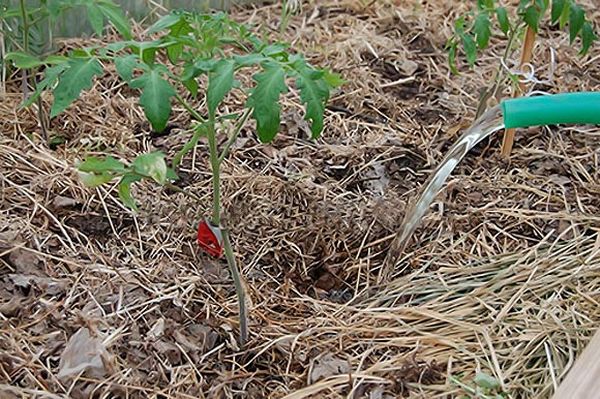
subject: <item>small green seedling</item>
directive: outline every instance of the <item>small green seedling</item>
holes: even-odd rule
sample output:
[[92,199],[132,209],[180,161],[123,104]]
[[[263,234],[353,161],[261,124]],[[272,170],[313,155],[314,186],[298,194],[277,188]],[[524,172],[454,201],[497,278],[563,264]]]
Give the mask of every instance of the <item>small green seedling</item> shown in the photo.
[[[58,18],[72,9],[85,8],[88,19],[96,34],[100,36],[104,30],[105,22],[109,21],[123,37],[131,39],[132,35],[128,21],[120,7],[111,0],[40,0],[36,2],[20,0],[0,3],[0,35],[8,52],[2,61],[2,67],[6,68],[8,64],[12,64],[22,71],[23,83],[23,92],[25,99],[29,97],[30,86],[35,90],[37,86],[35,78],[40,67],[62,63],[65,58],[51,55],[53,29]],[[38,102],[39,121],[44,138],[48,139],[46,129],[46,119],[38,96],[27,101],[30,105],[36,98]]]
[[455,21],[454,34],[448,41],[449,64],[453,73],[459,73],[456,64],[460,49],[465,54],[468,65],[473,68],[477,59],[478,52],[487,48],[495,29],[498,29],[501,35],[508,39],[507,50],[509,50],[516,36],[520,34],[528,27],[537,33],[549,9],[550,11],[550,23],[554,25],[558,24],[561,30],[568,26],[570,44],[573,44],[578,37],[581,43],[580,54],[585,56],[596,39],[592,22],[586,19],[584,9],[573,0],[521,0],[516,10],[516,15],[512,18],[508,8],[499,4],[496,0],[478,0],[476,9],[461,16]]
[[454,377],[450,377],[451,382],[463,389],[468,394],[465,396],[460,396],[461,399],[506,399],[506,395],[502,390],[501,386],[497,379],[483,372],[478,372],[473,379],[473,386],[461,381],[461,378]]
[[[243,345],[247,337],[247,325],[243,284],[236,265],[227,228],[221,225],[220,168],[230,148],[250,117],[255,120],[258,139],[265,144],[272,141],[280,129],[281,95],[287,93],[292,81],[304,105],[305,119],[310,122],[312,138],[318,138],[323,130],[325,107],[332,89],[343,83],[339,76],[326,70],[313,67],[300,55],[292,53],[285,44],[266,42],[253,35],[247,26],[234,22],[223,13],[209,14],[175,11],[161,18],[149,29],[149,34],[158,36],[155,40],[141,41],[129,40],[73,51],[66,57],[54,60],[45,70],[45,76],[31,98],[39,97],[43,91],[52,91],[54,98],[50,113],[51,117],[58,115],[80,96],[81,92],[91,87],[94,78],[102,75],[107,64],[113,63],[121,79],[140,93],[139,103],[154,130],[159,132],[165,129],[172,112],[172,102],[177,102],[185,108],[193,120],[193,134],[188,143],[184,145],[168,167],[164,154],[157,152],[139,155],[129,165],[111,157],[99,158],[88,158],[78,166],[83,182],[90,187],[95,187],[118,179],[118,194],[123,203],[134,210],[138,207],[131,193],[131,184],[146,179],[170,187],[198,199],[192,194],[171,184],[177,177],[175,172],[182,159],[198,142],[201,137],[207,136],[212,174],[213,204],[211,221],[222,241],[226,258],[236,286],[240,309],[240,339]],[[223,114],[221,107],[233,89],[246,97],[243,111],[232,115]],[[253,71],[253,84],[243,86],[235,77],[243,69]],[[202,108],[196,109],[184,97],[183,92],[188,92],[187,98],[203,97]],[[221,149],[217,147],[217,134],[226,134],[228,139]],[[227,132],[224,120],[236,120],[234,126]]]

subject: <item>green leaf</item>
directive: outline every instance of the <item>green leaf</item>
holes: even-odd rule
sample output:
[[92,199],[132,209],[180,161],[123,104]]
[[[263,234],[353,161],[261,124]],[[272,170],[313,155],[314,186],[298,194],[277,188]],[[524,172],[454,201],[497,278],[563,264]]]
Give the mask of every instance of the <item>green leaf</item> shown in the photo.
[[292,64],[297,73],[296,80],[296,84],[300,92],[300,96],[303,104],[305,104],[305,120],[309,120],[312,122],[311,126],[312,138],[318,138],[323,130],[323,125],[325,104],[329,97],[329,89],[322,77],[323,73],[315,70],[308,66],[304,60],[300,58]]
[[128,207],[134,211],[138,210],[136,203],[131,193],[131,184],[140,181],[143,177],[134,173],[130,173],[123,176],[120,181],[118,187],[118,192],[120,200]]
[[136,157],[132,164],[133,170],[138,174],[152,178],[155,181],[160,184],[165,184],[167,177],[167,166],[165,160],[165,155],[161,152],[151,152],[153,153],[143,154]]
[[164,16],[163,16],[150,27],[147,34],[152,34],[157,32],[162,31],[178,23],[182,20],[182,16],[177,13],[173,12]]
[[572,3],[570,8],[569,25],[569,29],[570,43],[572,44],[575,40],[579,32],[582,28],[585,22],[585,15],[584,11],[581,7],[574,3]]
[[43,65],[45,63],[33,55],[23,52],[16,51],[14,52],[10,52],[5,55],[4,60],[12,62],[14,66],[20,69],[27,69],[37,67]]
[[166,177],[169,182],[171,182],[175,181],[179,179],[179,177],[176,173],[174,169],[168,167],[167,169],[167,173]]
[[257,131],[260,141],[264,143],[272,141],[279,130],[280,124],[280,111],[279,98],[281,93],[286,93],[288,90],[285,80],[285,72],[279,64],[273,63],[269,63],[264,66],[264,72],[255,74],[253,78],[257,82],[256,86],[252,91],[248,99],[246,106],[253,109],[252,116],[257,121]]
[[461,36],[463,33],[464,35],[465,27],[465,20],[464,16],[460,16],[455,22],[455,31],[458,36]]
[[209,77],[207,93],[207,105],[210,113],[214,115],[219,104],[233,87],[234,83],[234,74],[235,62],[231,59],[223,59],[216,64],[213,71],[209,73]]
[[450,70],[452,74],[458,75],[460,73],[459,72],[456,66],[456,60],[457,46],[456,42],[454,42],[449,46],[448,53],[448,61]]
[[74,58],[69,60],[67,69],[61,75],[58,84],[54,90],[54,102],[51,108],[50,117],[55,117],[67,108],[72,102],[78,98],[82,90],[91,88],[94,76],[101,75],[103,72],[102,66],[96,58]]
[[506,35],[507,35],[510,29],[510,23],[508,17],[507,11],[505,7],[498,7],[496,10],[496,14],[501,31]]
[[477,54],[477,48],[475,42],[472,37],[472,36],[468,34],[463,34],[462,39],[463,47],[466,55],[467,61],[470,67],[473,67],[475,63]]
[[137,65],[138,65],[137,56],[133,54],[128,55],[114,58],[115,65],[117,72],[122,79],[127,82],[130,82],[133,76],[133,72]]
[[474,379],[474,383],[479,387],[491,390],[496,389],[500,386],[499,382],[493,377],[483,372],[478,372],[480,373],[477,373]]
[[115,175],[107,172],[99,174],[83,172],[78,172],[79,177],[85,186],[92,188],[94,188],[106,183],[110,182],[112,180],[116,177]]
[[195,78],[191,78],[182,82],[186,89],[191,93],[193,97],[197,97],[199,87],[198,83]]
[[569,20],[571,8],[569,4],[567,3],[563,8],[562,14],[560,16],[559,21],[559,25],[560,29],[564,29],[564,28],[567,24]]
[[337,88],[347,83],[347,81],[343,79],[341,75],[336,73],[334,73],[326,69],[322,71],[325,73],[323,74],[323,78],[330,88]]
[[91,2],[87,4],[87,15],[91,25],[93,29],[97,36],[101,35],[104,28],[104,16],[100,8],[95,4],[95,3]]
[[166,80],[162,78],[160,72],[156,69],[151,69],[146,73],[130,82],[133,88],[142,88],[142,94],[139,101],[147,118],[156,132],[161,132],[165,128],[172,109],[171,105],[170,98],[176,95],[176,91]]
[[264,55],[255,53],[250,53],[252,54],[247,54],[239,56],[234,56],[234,58],[235,62],[238,67],[245,67],[259,64],[267,59]]
[[553,0],[552,2],[551,15],[551,21],[553,24],[557,22],[562,14],[565,7],[567,6],[568,2],[567,0]]
[[490,23],[489,18],[487,12],[481,12],[476,18],[474,22],[473,29],[476,39],[477,44],[480,49],[485,49],[488,45],[491,34]]
[[170,27],[170,32],[168,37],[176,41],[167,47],[167,55],[170,62],[174,64],[178,61],[183,52],[186,35],[193,30],[192,29],[189,24],[186,20],[182,18],[182,19]]
[[103,173],[105,172],[122,173],[126,172],[127,170],[126,166],[121,162],[110,156],[108,156],[102,159],[95,157],[88,157],[81,163],[77,166],[78,170],[82,172]]
[[47,68],[44,71],[44,78],[36,85],[36,89],[34,93],[22,104],[22,107],[28,107],[34,103],[46,89],[49,89],[54,86],[58,79],[61,74],[68,68],[68,64],[66,62]]
[[113,25],[122,36],[127,39],[132,39],[132,35],[129,23],[126,17],[121,8],[110,0],[98,0],[97,5],[102,13]]
[[202,74],[207,73],[213,70],[217,64],[216,60],[212,58],[207,59],[202,59],[196,60],[193,64],[189,64],[185,66],[181,78],[182,80],[186,80],[197,77]]
[[580,51],[580,55],[585,55],[593,43],[597,38],[595,34],[592,26],[590,22],[586,21],[583,26],[581,31],[582,47]]
[[538,29],[539,22],[540,16],[539,12],[536,6],[532,5],[525,10],[524,19],[525,23],[535,32],[537,33]]

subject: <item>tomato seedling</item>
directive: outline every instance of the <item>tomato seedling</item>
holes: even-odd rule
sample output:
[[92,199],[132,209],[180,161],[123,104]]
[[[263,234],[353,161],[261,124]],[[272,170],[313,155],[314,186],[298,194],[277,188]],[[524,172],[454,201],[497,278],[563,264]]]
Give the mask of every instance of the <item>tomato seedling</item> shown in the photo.
[[[255,119],[258,139],[264,144],[272,141],[280,129],[281,95],[287,93],[292,81],[298,90],[305,112],[305,119],[310,122],[312,138],[319,138],[324,126],[324,110],[332,89],[344,83],[339,76],[326,70],[313,67],[303,56],[293,53],[284,43],[269,43],[254,36],[246,25],[235,22],[222,13],[210,14],[177,11],[160,18],[149,30],[149,34],[159,34],[158,38],[150,41],[129,40],[74,51],[45,70],[45,76],[32,97],[40,96],[43,90],[50,90],[54,96],[50,116],[57,116],[79,97],[82,91],[91,87],[94,78],[102,75],[107,64],[113,62],[121,79],[140,93],[139,103],[154,130],[159,132],[164,130],[172,112],[172,102],[177,102],[183,106],[194,122],[192,137],[174,157],[169,168],[164,154],[157,152],[139,155],[129,165],[112,157],[99,158],[89,157],[78,166],[83,182],[91,188],[119,179],[118,194],[121,201],[131,209],[136,210],[136,202],[131,193],[131,184],[144,179],[172,188],[198,200],[193,194],[172,184],[177,179],[176,170],[183,157],[194,147],[202,136],[207,136],[212,174],[212,212],[210,225],[201,222],[198,233],[198,239],[208,253],[219,257],[224,251],[236,288],[240,311],[240,340],[243,345],[248,336],[244,288],[234,257],[227,227],[222,225],[220,172],[222,163],[240,131],[250,118]],[[224,120],[232,115],[222,115],[219,109],[232,90],[240,90],[246,97],[243,112],[233,114],[236,122],[230,132],[224,132]],[[253,74],[253,84],[245,88],[234,76],[242,69],[259,70]],[[180,93],[186,91],[193,97],[204,96],[203,110],[196,110]],[[228,133],[228,140],[221,149],[216,142],[218,133]],[[207,80],[206,90],[202,94],[201,76]]]

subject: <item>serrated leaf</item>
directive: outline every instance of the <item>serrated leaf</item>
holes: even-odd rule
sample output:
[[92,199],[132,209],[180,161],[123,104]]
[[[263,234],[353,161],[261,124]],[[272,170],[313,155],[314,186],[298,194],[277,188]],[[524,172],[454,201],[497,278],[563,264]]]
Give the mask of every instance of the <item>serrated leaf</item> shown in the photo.
[[470,67],[473,67],[475,63],[477,54],[477,49],[476,44],[471,35],[465,33],[462,37],[463,48],[467,59],[467,61]]
[[491,34],[490,23],[488,15],[486,12],[482,12],[475,19],[473,27],[473,31],[475,34],[477,44],[480,49],[485,49],[488,45]]
[[118,192],[120,200],[128,207],[134,211],[138,210],[135,200],[131,194],[131,184],[135,182],[139,181],[143,178],[136,174],[129,173],[131,174],[124,175],[121,179],[118,186]]
[[487,389],[492,390],[498,388],[500,385],[498,381],[493,377],[483,372],[478,372],[474,378],[474,382],[478,387]]
[[558,21],[562,14],[565,7],[567,6],[568,2],[567,0],[553,0],[552,2],[551,15],[551,21],[552,23],[556,23]]
[[155,131],[160,132],[165,128],[172,109],[171,105],[170,98],[176,95],[174,88],[163,78],[157,69],[152,69],[139,77],[131,81],[131,86],[135,88],[142,88],[142,94],[139,101],[144,110],[145,114]]
[[496,10],[496,14],[501,31],[506,35],[507,35],[510,29],[510,24],[507,11],[505,7],[498,7]]
[[122,79],[127,82],[130,82],[133,76],[134,70],[138,64],[137,56],[133,54],[128,55],[114,58],[115,65],[117,72]]
[[296,80],[296,84],[300,92],[300,97],[305,107],[305,120],[311,120],[311,126],[312,138],[318,138],[323,130],[325,104],[329,97],[329,89],[322,77],[322,72],[316,71],[308,66],[302,58],[293,64],[297,73]]
[[87,13],[88,19],[93,29],[97,36],[101,35],[104,28],[104,16],[101,10],[94,2],[86,3]]
[[24,52],[16,51],[14,52],[10,52],[5,55],[4,60],[12,62],[14,66],[20,69],[27,69],[37,67],[45,64],[44,62],[32,55]]
[[121,162],[110,156],[104,158],[88,157],[81,163],[77,167],[79,171],[83,172],[102,173],[106,172],[123,173],[127,170],[126,166]]
[[116,176],[113,174],[107,172],[99,174],[84,172],[78,172],[79,177],[80,179],[86,187],[94,188],[100,186],[113,180]]
[[585,22],[585,15],[584,11],[581,7],[574,3],[572,3],[570,8],[569,23],[569,29],[570,43],[572,44],[575,40],[579,32],[582,28]]
[[91,88],[94,76],[102,75],[103,70],[101,65],[97,59],[92,58],[74,58],[69,60],[68,67],[60,77],[59,82],[54,91],[54,101],[51,108],[50,117],[54,117],[66,109],[72,102],[78,98],[82,90]]
[[285,80],[285,72],[279,64],[269,63],[264,66],[264,72],[255,74],[253,78],[257,82],[248,99],[246,106],[253,109],[252,116],[257,121],[257,131],[260,141],[264,143],[272,141],[279,130],[280,124],[280,111],[279,98],[281,93],[286,93],[288,90]]
[[165,155],[161,152],[152,152],[154,153],[143,154],[136,157],[132,164],[133,170],[138,174],[152,178],[155,181],[160,184],[165,184],[167,177],[167,166],[165,160]]
[[585,55],[593,43],[597,38],[594,32],[593,27],[590,23],[586,21],[583,26],[581,31],[582,47],[580,51],[580,55]]
[[532,5],[528,7],[527,8],[523,18],[525,23],[535,32],[537,33],[538,29],[540,15],[538,10],[536,6]]
[[223,59],[216,64],[212,72],[209,73],[209,77],[207,93],[207,106],[209,110],[209,113],[215,114],[219,104],[233,87],[234,83],[234,73],[235,63],[233,59]]

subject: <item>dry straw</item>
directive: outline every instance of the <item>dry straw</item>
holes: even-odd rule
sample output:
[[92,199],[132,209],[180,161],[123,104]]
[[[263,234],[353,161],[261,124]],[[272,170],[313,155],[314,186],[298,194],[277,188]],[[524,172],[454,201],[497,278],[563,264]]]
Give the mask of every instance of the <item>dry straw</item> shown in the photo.
[[[110,71],[65,113],[52,121],[51,132],[67,141],[52,150],[41,144],[33,110],[19,110],[19,94],[6,94],[0,103],[0,397],[30,397],[249,398],[385,398],[389,397],[448,398],[464,393],[452,379],[468,384],[479,370],[496,377],[510,398],[548,398],[600,322],[600,221],[599,130],[591,127],[538,128],[520,132],[510,165],[498,158],[498,138],[481,144],[458,169],[409,246],[389,285],[377,286],[377,275],[407,203],[477,108],[477,94],[500,64],[492,55],[503,53],[499,39],[477,69],[450,77],[443,48],[459,2],[390,2],[327,1],[305,3],[300,14],[291,18],[287,39],[312,57],[312,61],[341,72],[350,82],[333,97],[323,139],[310,142],[298,102],[285,103],[283,135],[270,146],[259,146],[251,129],[245,131],[224,166],[225,205],[237,255],[250,291],[251,342],[244,353],[235,347],[237,309],[232,285],[224,266],[197,253],[193,237],[197,220],[209,210],[210,191],[206,143],[202,143],[183,163],[181,185],[207,201],[196,205],[180,194],[145,185],[136,187],[142,211],[133,216],[115,199],[115,190],[87,190],[77,180],[73,165],[87,154],[107,152],[127,160],[137,153],[157,149],[174,154],[191,134],[183,112],[175,114],[168,136],[152,136],[132,93]],[[74,384],[57,377],[60,356],[69,338],[83,326],[100,336],[113,357],[105,379],[83,377]],[[538,43],[555,48],[559,59],[552,92],[599,89],[598,51],[578,60],[563,34],[544,30]],[[278,7],[235,11],[235,17],[277,32]],[[18,77],[7,78],[7,92],[18,93]],[[539,47],[537,59],[545,63],[548,52]],[[62,48],[80,47],[81,41],[68,41]]]

